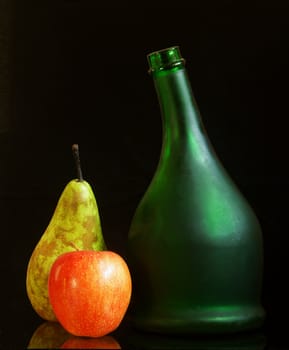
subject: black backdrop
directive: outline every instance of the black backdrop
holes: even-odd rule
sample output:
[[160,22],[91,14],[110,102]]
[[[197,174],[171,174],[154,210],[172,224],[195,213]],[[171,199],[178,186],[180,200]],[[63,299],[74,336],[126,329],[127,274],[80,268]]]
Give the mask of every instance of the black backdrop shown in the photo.
[[[253,207],[261,223],[264,235],[265,255],[264,303],[268,313],[267,327],[281,339],[285,339],[288,310],[287,264],[288,240],[288,204],[287,139],[289,51],[289,6],[286,1],[213,1],[207,0],[170,3],[166,2],[90,1],[9,1],[9,24],[6,35],[10,42],[5,53],[9,55],[7,92],[8,110],[4,129],[0,132],[1,261],[3,280],[1,289],[5,306],[2,315],[1,336],[7,340],[23,324],[35,325],[40,322],[25,298],[25,275],[27,263],[32,250],[49,222],[58,198],[66,183],[76,175],[70,148],[72,143],[79,142],[84,176],[93,187],[100,210],[104,235],[110,249],[124,254],[127,233],[133,213],[152,176],[158,161],[161,143],[161,118],[152,81],[147,72],[146,53],[173,45],[179,45],[186,62],[193,89],[201,111],[206,128],[217,153],[230,174]],[[32,330],[26,326],[18,337],[19,342],[28,339]]]

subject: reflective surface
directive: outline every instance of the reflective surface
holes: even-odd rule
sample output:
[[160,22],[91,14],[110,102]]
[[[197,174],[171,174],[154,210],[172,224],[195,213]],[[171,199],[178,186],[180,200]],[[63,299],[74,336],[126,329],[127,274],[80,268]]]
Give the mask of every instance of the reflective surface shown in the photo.
[[125,322],[121,325],[119,329],[112,334],[101,338],[84,338],[72,336],[65,332],[61,326],[57,323],[45,322],[40,325],[35,331],[29,341],[28,348],[76,348],[83,349],[87,348],[102,349],[173,349],[207,349],[205,350],[218,349],[260,350],[266,348],[266,336],[260,332],[223,337],[184,337],[166,336],[149,333],[142,333],[134,330]]
[[257,332],[245,333],[227,336],[200,337],[192,336],[181,337],[177,336],[162,335],[150,333],[144,333],[134,330],[126,320],[125,320],[115,332],[104,337],[98,338],[86,338],[76,337],[69,334],[57,323],[45,322],[39,320],[33,325],[26,324],[18,328],[17,332],[10,331],[10,338],[2,339],[1,345],[1,349],[19,349],[30,348],[47,349],[70,348],[78,348],[83,349],[87,348],[102,349],[177,349],[219,350],[223,349],[240,350],[286,349],[287,344],[281,336],[277,339],[271,338],[263,329]]

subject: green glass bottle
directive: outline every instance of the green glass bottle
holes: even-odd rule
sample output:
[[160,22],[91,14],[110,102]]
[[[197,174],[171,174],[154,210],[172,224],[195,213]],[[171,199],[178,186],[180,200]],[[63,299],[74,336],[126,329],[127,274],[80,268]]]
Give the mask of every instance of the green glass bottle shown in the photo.
[[262,234],[259,223],[249,205],[230,178],[217,157],[205,131],[198,108],[193,95],[183,59],[177,46],[148,54],[149,64],[162,113],[163,129],[163,139],[161,155],[156,172],[133,217],[128,237],[127,257],[133,280],[133,294],[129,314],[132,324],[137,328],[148,331],[177,334],[190,334],[229,333],[257,328],[262,325],[265,313],[261,303],[263,263],[263,251]]

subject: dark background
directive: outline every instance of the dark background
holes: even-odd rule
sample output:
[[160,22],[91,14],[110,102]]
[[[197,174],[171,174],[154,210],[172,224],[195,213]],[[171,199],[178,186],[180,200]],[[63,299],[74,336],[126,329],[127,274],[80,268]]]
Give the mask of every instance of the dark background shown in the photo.
[[288,174],[287,170],[288,156],[287,136],[289,57],[289,6],[287,1],[230,1],[226,0],[178,1],[173,4],[167,2],[93,1],[17,1],[1,0],[0,15],[1,30],[0,141],[1,302],[1,347],[25,348],[35,328],[41,321],[32,309],[26,297],[25,286],[26,268],[31,252],[48,224],[60,194],[68,181],[76,176],[71,150],[71,143],[79,143],[84,177],[93,187],[99,207],[105,239],[110,249],[124,254],[127,234],[133,213],[149,183],[158,162],[161,143],[161,117],[151,77],[147,73],[146,53],[178,44],[186,61],[191,83],[208,133],[218,155],[226,168],[254,209],[262,225],[265,249],[264,304],[268,314],[264,330],[271,344],[288,344],[286,339],[288,310]]

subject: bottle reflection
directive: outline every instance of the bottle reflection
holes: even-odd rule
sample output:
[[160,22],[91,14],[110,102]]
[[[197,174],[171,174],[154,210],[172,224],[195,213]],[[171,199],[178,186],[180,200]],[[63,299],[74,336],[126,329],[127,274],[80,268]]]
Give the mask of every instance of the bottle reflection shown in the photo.
[[109,335],[98,338],[93,338],[77,337],[72,335],[65,330],[59,323],[55,322],[45,322],[38,327],[33,334],[26,349],[121,349],[120,345],[115,338]]
[[122,346],[126,349],[165,349],[169,350],[178,349],[187,350],[185,349],[196,350],[264,350],[266,347],[266,338],[264,334],[259,332],[255,333],[237,335],[223,336],[197,337],[199,336],[169,336],[154,334],[144,333],[137,331],[131,331],[130,333],[124,336],[124,338],[120,339]]

